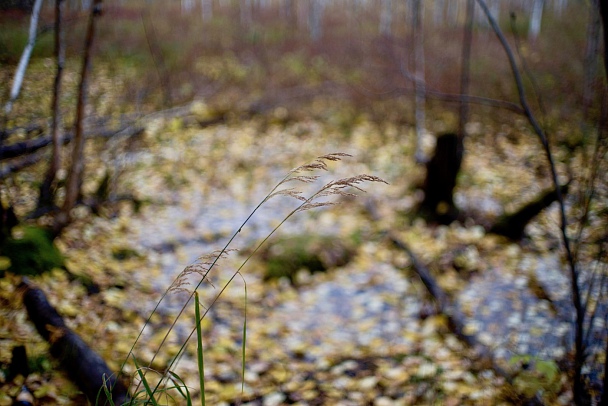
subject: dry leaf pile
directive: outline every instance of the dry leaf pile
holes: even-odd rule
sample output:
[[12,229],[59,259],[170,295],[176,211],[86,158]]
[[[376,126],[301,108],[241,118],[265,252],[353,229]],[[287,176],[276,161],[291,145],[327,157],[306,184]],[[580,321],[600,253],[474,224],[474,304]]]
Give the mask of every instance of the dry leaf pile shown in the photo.
[[[342,205],[299,213],[281,228],[280,235],[318,233],[343,238],[357,233],[361,240],[354,259],[342,268],[312,275],[300,272],[298,289],[283,280],[263,283],[264,263],[255,258],[241,272],[247,285],[247,309],[243,279],[237,278],[203,320],[206,391],[208,404],[278,405],[283,404],[391,405],[396,404],[509,404],[518,400],[518,393],[488,367],[475,364],[473,354],[450,333],[445,317],[435,313],[423,287],[409,267],[408,257],[388,244],[379,232],[391,227],[429,265],[443,288],[456,299],[469,319],[467,330],[493,349],[508,367],[530,355],[539,360],[561,360],[567,354],[569,293],[560,258],[554,207],[545,212],[529,228],[530,240],[520,245],[489,235],[475,222],[437,227],[407,216],[421,199],[415,188],[425,174],[413,163],[413,129],[390,123],[376,124],[361,117],[348,132],[313,118],[277,124],[263,117],[200,128],[186,126],[180,118],[147,122],[145,133],[131,149],[119,143],[92,156],[87,168],[93,179],[102,176],[104,163],[110,163],[118,193],[131,193],[144,204],[138,212],[129,201],[121,202],[94,218],[86,208],[79,209],[78,220],[64,234],[58,244],[67,257],[70,273],[90,277],[101,286],[101,292],[93,295],[59,269],[35,279],[72,328],[94,347],[117,371],[159,298],[181,271],[197,257],[219,248],[287,171],[308,159],[332,151],[344,151],[355,158],[331,164],[318,183],[366,172],[386,179],[391,185],[369,184],[365,195],[354,199],[342,197]],[[456,200],[462,208],[491,219],[521,203],[549,185],[539,147],[525,129],[513,128],[509,138],[479,124],[479,132],[469,138]],[[8,363],[12,346],[24,343],[31,358],[41,364],[26,380],[41,404],[79,404],[83,399],[46,356],[46,346],[29,325],[13,290],[15,278],[1,279],[0,361]],[[232,252],[214,268],[199,290],[202,304],[207,304],[245,259],[250,245],[266,235],[299,203],[288,195],[271,199],[239,234]],[[170,362],[193,327],[194,309],[192,303],[159,352],[158,346],[187,296],[182,292],[167,295],[133,351],[141,362],[160,370]],[[528,379],[544,389],[544,400],[566,405],[570,400],[566,375],[530,372]],[[195,343],[191,343],[175,369],[196,395],[198,388]],[[0,406],[9,404],[22,382],[7,382],[0,386]],[[368,198],[376,200],[383,218],[373,224],[363,205]],[[244,384],[241,388],[241,346],[245,319],[247,330]],[[589,234],[599,233],[600,219],[591,219]],[[134,373],[130,363],[124,372]],[[593,358],[600,363],[605,353]]]

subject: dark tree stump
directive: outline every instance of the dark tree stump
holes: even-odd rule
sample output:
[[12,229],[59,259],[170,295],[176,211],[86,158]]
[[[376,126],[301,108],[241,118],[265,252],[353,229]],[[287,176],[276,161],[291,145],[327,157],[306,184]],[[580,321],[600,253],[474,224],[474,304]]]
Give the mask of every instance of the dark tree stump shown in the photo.
[[20,375],[24,377],[28,376],[30,372],[28,362],[26,350],[25,346],[20,345],[13,348],[12,351],[11,363],[10,363],[6,377],[6,381],[12,381],[16,376]]
[[112,394],[112,402],[117,405],[123,404],[128,398],[128,391],[121,381],[116,379],[116,375],[110,370],[104,360],[96,353],[75,333],[67,327],[63,319],[47,300],[45,294],[26,280],[20,284],[20,288],[23,292],[23,302],[27,310],[29,317],[42,337],[49,342],[51,355],[57,359],[70,378],[80,389],[91,403],[95,405],[107,405],[111,404],[104,392],[104,379]]
[[453,133],[449,133],[438,136],[434,155],[427,164],[427,173],[423,188],[425,197],[421,204],[420,209],[421,213],[428,218],[441,224],[449,224],[458,217],[459,211],[453,200],[453,191],[456,185],[456,179],[461,166],[463,154],[463,147],[462,138]]

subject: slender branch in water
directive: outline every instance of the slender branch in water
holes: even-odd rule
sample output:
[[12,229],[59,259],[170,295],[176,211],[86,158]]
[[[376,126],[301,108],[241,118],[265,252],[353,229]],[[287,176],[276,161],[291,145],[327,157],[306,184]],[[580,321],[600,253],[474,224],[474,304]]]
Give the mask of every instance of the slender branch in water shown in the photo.
[[564,200],[561,192],[555,163],[547,137],[529,106],[524,90],[522,78],[516,63],[514,55],[509,44],[484,0],[477,0],[502,46],[507,56],[516,84],[520,103],[528,120],[538,137],[542,145],[550,168],[552,181],[556,192],[560,215],[560,231],[570,271],[570,278],[573,306],[576,312],[575,329],[575,357],[573,390],[575,403],[581,401],[583,394],[583,383],[581,379],[581,372],[585,356],[585,351],[583,339],[585,312],[582,302],[579,284],[579,274],[570,244],[570,240],[567,233],[567,223]]

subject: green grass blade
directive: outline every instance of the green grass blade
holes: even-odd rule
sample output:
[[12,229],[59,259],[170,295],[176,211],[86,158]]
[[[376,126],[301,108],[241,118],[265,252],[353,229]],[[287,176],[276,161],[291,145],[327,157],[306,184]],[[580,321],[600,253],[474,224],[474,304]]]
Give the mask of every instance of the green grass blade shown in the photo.
[[150,387],[150,386],[145,377],[145,375],[142,371],[137,362],[136,358],[132,355],[136,368],[136,370],[139,376],[148,396],[149,397],[148,402],[155,406],[159,406],[154,397],[154,393]]
[[244,392],[245,372],[245,364],[246,366],[245,359],[246,354],[247,324],[247,302],[248,304],[247,295],[247,285],[245,280],[243,276],[239,272],[239,274],[243,280],[244,284],[245,298],[244,297],[245,302],[244,313],[243,333],[242,340],[242,369],[241,373],[242,377],[242,383],[241,394],[245,393]]
[[[182,385],[175,384],[175,387],[183,398],[187,400],[187,406],[192,406],[192,403],[191,396],[188,389],[187,385],[185,383],[181,378],[181,377],[172,371],[168,371],[168,373],[172,376],[174,380],[178,381]],[[184,391],[181,391],[183,387]]]
[[114,404],[112,397],[112,394],[109,387],[108,386],[109,381],[110,383],[110,379],[106,377],[106,376],[105,372],[102,377],[103,384],[102,386],[98,392],[95,403],[96,405],[100,403],[100,397],[102,392],[105,393],[106,397],[110,404],[110,406],[115,406],[115,402]]
[[201,320],[199,296],[197,291],[194,292],[195,308],[195,319],[196,323],[197,343],[197,348],[198,364],[200,383],[201,398],[201,402],[202,406],[205,406],[206,403],[205,398],[204,373],[204,369],[203,346],[202,341]]

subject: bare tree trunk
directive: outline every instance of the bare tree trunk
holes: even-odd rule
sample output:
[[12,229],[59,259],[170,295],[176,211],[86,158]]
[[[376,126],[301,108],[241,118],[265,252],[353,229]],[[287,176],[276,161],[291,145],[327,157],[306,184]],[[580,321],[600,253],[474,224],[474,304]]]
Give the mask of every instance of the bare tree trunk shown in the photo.
[[201,7],[202,19],[205,23],[206,22],[211,20],[213,16],[213,1],[211,0],[201,0]]
[[[469,91],[470,75],[470,58],[472,39],[473,24],[475,11],[475,5],[474,0],[467,0],[466,9],[466,19],[464,31],[461,65],[460,95],[468,95]],[[458,135],[462,140],[466,135],[466,123],[468,122],[469,108],[468,101],[462,100],[460,104],[459,125]]]
[[[604,66],[605,70],[604,83],[604,89],[606,88],[606,84],[608,80],[608,4],[603,0],[599,0],[596,4],[599,8],[599,12],[601,19],[603,31],[604,53]],[[604,368],[603,391],[602,397],[600,403],[604,405],[608,404],[608,356],[605,356]],[[606,341],[606,352],[608,355],[608,338]]]
[[532,11],[530,19],[530,25],[528,34],[528,38],[533,41],[537,38],[540,32],[544,4],[544,0],[533,0]]
[[555,0],[554,3],[554,12],[559,16],[561,16],[565,7],[566,3],[566,0]]
[[308,24],[309,6],[308,2],[302,1],[295,2],[296,12],[296,20],[297,28],[302,29],[306,29]]
[[317,42],[321,38],[322,34],[322,22],[323,6],[320,0],[309,0],[310,11],[309,12],[309,23],[310,37],[313,42]]
[[433,13],[433,21],[435,25],[435,26],[439,26],[443,23],[444,17],[445,0],[436,0],[434,3],[433,8],[434,6]]
[[261,11],[264,11],[270,8],[270,4],[271,4],[270,0],[256,0],[257,6]]
[[448,23],[452,26],[456,25],[458,20],[459,8],[460,3],[461,2],[452,0],[448,2],[447,17]]
[[380,34],[384,36],[391,36],[392,12],[392,0],[382,0],[381,3],[380,19],[379,28]]
[[60,129],[61,118],[59,100],[60,100],[62,76],[65,60],[65,37],[62,25],[62,18],[64,11],[64,0],[55,0],[55,56],[57,68],[53,89],[52,112],[53,116],[52,121],[51,135],[52,141],[52,154],[49,167],[44,180],[40,188],[40,192],[38,204],[38,209],[52,206],[54,199],[54,184],[57,172],[61,165],[61,160],[62,136]]
[[39,16],[42,3],[42,0],[36,0],[31,15],[28,41],[22,55],[17,68],[11,89],[9,100],[5,105],[4,110],[5,116],[8,116],[12,110],[12,107],[20,92],[21,87],[29,61],[32,52],[35,44]]
[[71,161],[71,165],[68,176],[66,185],[65,200],[62,207],[55,220],[54,230],[55,234],[59,234],[63,228],[67,226],[71,219],[71,211],[74,207],[81,192],[81,188],[84,170],[84,153],[85,139],[83,125],[85,114],[89,75],[92,56],[92,49],[95,37],[96,19],[101,13],[102,0],[94,0],[93,6],[90,15],[86,36],[82,68],[78,96],[74,140]]
[[423,138],[425,131],[425,99],[426,99],[424,46],[423,25],[423,7],[422,0],[414,0],[412,6],[413,6],[412,21],[412,26],[414,42],[415,64],[415,74],[416,78],[415,85],[415,111],[416,133],[416,147],[415,158],[417,162],[421,163],[427,161],[422,148]]
[[291,23],[295,22],[293,21],[294,13],[294,7],[293,0],[285,0],[281,1],[281,7],[279,11],[282,21],[286,21],[291,24]]
[[181,8],[182,14],[187,14],[191,11],[194,6],[194,1],[192,0],[182,0],[181,3]]
[[599,0],[591,0],[588,28],[587,31],[587,40],[585,52],[584,65],[585,74],[584,75],[583,98],[583,103],[586,114],[593,101],[595,93],[595,88],[597,84],[597,56],[599,52],[600,20],[600,13],[598,13],[599,5]]
[[608,77],[608,5],[605,1],[599,0],[599,9],[601,17],[603,30],[604,53],[604,57],[605,77]]
[[251,0],[240,0],[240,17],[241,25],[245,27],[249,27],[251,25],[252,21],[252,5]]

